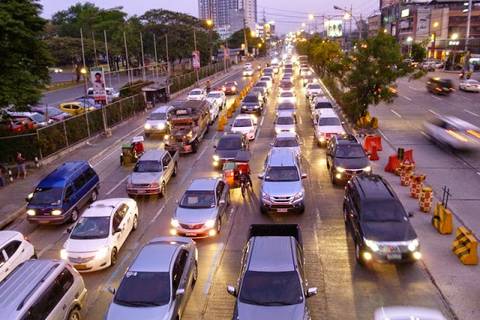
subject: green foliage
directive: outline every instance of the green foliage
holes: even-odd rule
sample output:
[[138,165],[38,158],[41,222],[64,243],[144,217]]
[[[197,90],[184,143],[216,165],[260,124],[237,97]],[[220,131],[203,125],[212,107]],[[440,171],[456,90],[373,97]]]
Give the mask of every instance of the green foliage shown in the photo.
[[[266,48],[267,50],[265,43],[263,43],[261,38],[256,37],[252,37],[251,29],[247,28],[246,28],[245,32],[246,32],[247,41],[249,49],[250,54],[251,53],[253,48],[255,48],[259,49],[261,56],[262,55],[266,53]],[[229,48],[240,48],[244,42],[245,37],[244,33],[244,29],[241,29],[232,34],[227,40]],[[261,47],[259,48],[259,44],[261,44]]]
[[427,55],[427,51],[425,47],[421,44],[417,43],[413,43],[411,49],[411,57],[414,61],[418,62],[422,62],[426,57]]
[[49,81],[48,68],[51,58],[45,44],[39,39],[46,22],[39,15],[41,7],[36,0],[1,0],[0,5],[0,68],[2,76],[0,78],[0,107],[13,105],[20,109],[30,104],[35,104],[41,98],[41,90]]
[[339,76],[343,71],[343,61],[344,55],[338,42],[334,41],[326,40],[318,36],[315,36],[308,41],[298,42],[297,49],[300,55],[309,55],[310,63],[321,77],[328,76]]

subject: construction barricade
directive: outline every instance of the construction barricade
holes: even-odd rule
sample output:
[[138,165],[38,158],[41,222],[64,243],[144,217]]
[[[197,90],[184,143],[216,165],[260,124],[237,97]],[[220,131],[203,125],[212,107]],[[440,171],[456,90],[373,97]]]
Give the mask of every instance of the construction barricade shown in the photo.
[[431,187],[426,186],[422,188],[422,189],[419,201],[420,211],[425,213],[429,213],[431,209],[433,196],[433,191]]
[[217,131],[224,131],[224,128],[228,121],[227,122],[227,118],[224,113],[219,117],[218,122]]
[[464,265],[478,265],[477,248],[477,241],[475,237],[468,228],[462,226],[456,229],[456,237],[452,245],[452,249],[453,253],[457,256]]
[[369,156],[370,161],[375,161],[379,160],[378,151],[382,151],[383,149],[381,140],[381,136],[377,135],[369,135],[364,139],[364,143],[363,147]]
[[400,175],[400,167],[403,162],[412,163],[410,164],[415,164],[415,163],[413,159],[413,149],[405,150],[403,148],[399,148],[397,152],[397,154],[389,156],[389,160],[387,164],[384,168],[385,172],[390,172],[395,174]]
[[453,225],[452,212],[443,205],[443,204],[439,202],[435,205],[434,212],[431,222],[435,229],[441,234],[451,234],[453,229]]
[[403,162],[401,166],[400,178],[400,182],[402,186],[409,186],[411,182],[411,179],[413,175],[414,169],[415,168],[414,164],[407,162]]
[[426,176],[424,175],[413,175],[411,179],[410,190],[410,195],[412,198],[419,199],[423,186],[423,182],[426,178]]

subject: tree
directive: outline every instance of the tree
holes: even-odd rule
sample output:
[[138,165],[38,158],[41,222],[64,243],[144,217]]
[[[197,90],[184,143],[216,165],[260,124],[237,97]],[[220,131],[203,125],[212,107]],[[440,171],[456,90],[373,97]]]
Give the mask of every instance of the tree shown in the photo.
[[346,111],[350,118],[355,121],[366,114],[368,107],[372,104],[376,105],[382,101],[391,102],[395,96],[391,88],[397,78],[405,74],[405,70],[403,68],[401,50],[395,38],[390,35],[384,33],[380,33],[376,36],[357,43],[356,48],[345,60],[348,72],[345,72],[342,81],[343,85],[347,88],[344,98],[346,105]]
[[15,107],[22,108],[28,105],[37,103],[41,96],[41,91],[49,81],[48,66],[51,62],[51,57],[45,44],[40,40],[46,21],[40,17],[41,5],[35,0],[1,0],[0,5],[0,32],[2,39],[0,43],[0,69],[2,73],[0,80],[0,107],[14,105]]
[[417,43],[413,43],[411,49],[411,58],[416,62],[421,62],[425,59],[427,55],[427,51],[425,47],[421,44]]

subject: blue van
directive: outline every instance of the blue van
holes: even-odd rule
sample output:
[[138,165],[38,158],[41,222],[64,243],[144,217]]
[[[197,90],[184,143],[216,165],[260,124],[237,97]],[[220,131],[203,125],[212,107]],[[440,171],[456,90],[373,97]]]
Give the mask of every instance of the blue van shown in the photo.
[[70,161],[63,164],[41,180],[34,192],[28,195],[26,212],[28,221],[44,224],[61,224],[68,221],[75,222],[78,218],[80,213],[80,209],[90,201],[97,201],[99,185],[99,178],[97,174],[87,161]]

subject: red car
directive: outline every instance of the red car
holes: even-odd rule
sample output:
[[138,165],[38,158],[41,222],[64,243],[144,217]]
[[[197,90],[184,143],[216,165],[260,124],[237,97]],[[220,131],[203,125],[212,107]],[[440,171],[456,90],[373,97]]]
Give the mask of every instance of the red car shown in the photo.
[[236,81],[227,81],[222,88],[222,90],[225,94],[226,95],[236,95],[238,90],[238,85]]
[[19,118],[17,119],[9,119],[1,120],[0,123],[0,130],[7,130],[13,133],[15,133],[19,134],[36,128],[36,126],[30,119],[24,118],[23,119]]

